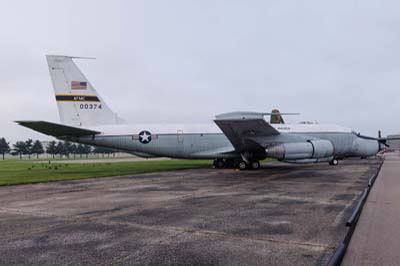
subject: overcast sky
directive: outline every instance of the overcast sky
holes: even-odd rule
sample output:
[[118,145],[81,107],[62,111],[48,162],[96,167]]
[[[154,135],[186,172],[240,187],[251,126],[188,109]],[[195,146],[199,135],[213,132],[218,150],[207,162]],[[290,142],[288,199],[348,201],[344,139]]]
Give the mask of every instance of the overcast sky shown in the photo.
[[285,112],[300,112],[301,116],[290,120],[313,120],[344,125],[366,134],[376,135],[379,128],[386,134],[400,132],[400,108],[400,1],[337,1],[273,1],[261,0],[236,1],[176,0],[160,1],[70,1],[36,1],[0,0],[0,135],[12,141],[29,137],[43,139],[47,137],[16,125],[11,121],[26,119],[59,122],[56,105],[44,54],[59,54],[96,57],[96,60],[78,60],[77,64],[111,108],[127,121],[133,123],[159,122],[184,123],[211,123],[214,116],[219,113],[242,110],[255,111],[268,111],[276,107]]

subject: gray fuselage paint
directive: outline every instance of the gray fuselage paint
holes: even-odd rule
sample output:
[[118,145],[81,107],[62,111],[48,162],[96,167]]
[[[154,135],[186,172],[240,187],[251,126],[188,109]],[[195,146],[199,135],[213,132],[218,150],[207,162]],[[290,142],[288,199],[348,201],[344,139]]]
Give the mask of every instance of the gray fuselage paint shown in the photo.
[[[98,135],[91,137],[86,137],[71,139],[74,141],[82,143],[112,148],[121,150],[135,154],[136,153],[146,157],[169,157],[174,158],[197,159],[234,158],[239,158],[241,155],[234,148],[226,136],[220,133],[195,133],[191,134],[157,134],[155,138],[150,142],[145,144],[136,139],[131,135],[124,135],[120,136],[112,135]],[[332,132],[320,133],[283,133],[274,136],[254,137],[260,145],[266,148],[279,144],[294,142],[303,142],[308,140],[317,139],[327,140],[331,141],[334,147],[334,158],[357,157],[367,157],[375,155],[380,149],[378,141],[370,140],[360,138],[352,133]],[[260,154],[258,159],[264,159]]]

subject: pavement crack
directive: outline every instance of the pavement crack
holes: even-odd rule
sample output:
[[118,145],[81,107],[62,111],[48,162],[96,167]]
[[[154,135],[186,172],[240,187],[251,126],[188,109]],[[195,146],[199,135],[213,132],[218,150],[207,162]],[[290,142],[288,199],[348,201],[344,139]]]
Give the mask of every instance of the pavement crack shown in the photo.
[[162,228],[158,227],[140,224],[130,222],[104,221],[97,221],[99,222],[108,224],[121,225],[126,225],[141,229],[148,230],[159,231],[171,233],[182,233],[202,235],[218,236],[236,240],[249,241],[265,242],[265,241],[291,245],[301,246],[301,247],[317,251],[333,250],[337,247],[331,245],[302,241],[281,239],[265,237],[258,237],[244,236],[236,235],[224,232],[212,230],[203,230],[185,227],[163,226]]

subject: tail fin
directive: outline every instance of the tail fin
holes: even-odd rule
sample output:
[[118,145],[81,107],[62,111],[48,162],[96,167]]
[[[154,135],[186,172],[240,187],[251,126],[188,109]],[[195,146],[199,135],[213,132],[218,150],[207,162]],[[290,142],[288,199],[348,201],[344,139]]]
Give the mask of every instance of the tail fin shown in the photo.
[[73,57],[52,55],[48,55],[46,56],[54,90],[61,123],[73,126],[87,126],[104,125],[119,124],[123,123],[123,120],[109,108],[90,83],[82,73],[73,61]]
[[282,116],[279,110],[277,109],[273,109],[271,112],[270,120],[270,124],[284,124],[284,121]]

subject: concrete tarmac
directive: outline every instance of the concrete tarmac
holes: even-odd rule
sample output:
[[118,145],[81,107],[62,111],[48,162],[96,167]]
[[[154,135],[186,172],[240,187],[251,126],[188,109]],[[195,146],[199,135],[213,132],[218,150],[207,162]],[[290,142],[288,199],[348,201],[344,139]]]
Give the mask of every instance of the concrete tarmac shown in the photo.
[[400,163],[400,158],[398,154],[387,154],[381,171],[374,184],[363,209],[346,254],[343,261],[342,265],[362,266],[379,265],[381,266],[390,265],[396,266],[400,264]]
[[344,237],[346,230],[344,223],[349,218],[359,196],[370,178],[377,170],[378,162],[374,160],[352,160],[342,162],[338,167],[325,164],[311,165],[294,165],[271,163],[256,171],[237,171],[229,169],[202,169],[75,181],[5,187],[0,187],[0,265],[307,265],[325,265]]

